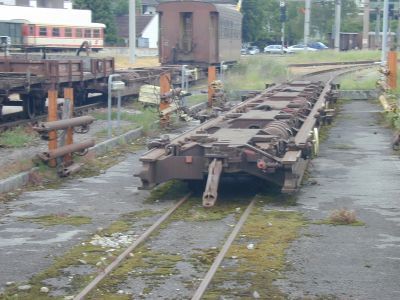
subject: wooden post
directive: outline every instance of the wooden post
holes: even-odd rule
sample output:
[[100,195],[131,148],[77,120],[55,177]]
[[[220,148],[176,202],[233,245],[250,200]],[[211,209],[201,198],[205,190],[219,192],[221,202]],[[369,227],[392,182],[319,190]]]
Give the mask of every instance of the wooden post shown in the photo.
[[[48,93],[48,120],[49,122],[53,121],[57,121],[57,94],[58,96],[57,90],[49,90]],[[57,132],[54,130],[49,132],[49,137],[48,148],[49,150],[53,150],[57,149]],[[54,167],[56,166],[56,161],[57,160],[53,159],[49,161],[49,166]]]
[[393,90],[397,88],[397,52],[395,51],[389,51],[388,54],[388,68],[389,72],[388,79],[388,84],[390,89]]
[[208,69],[208,107],[212,107],[213,106],[214,90],[211,85],[216,79],[216,67],[214,66],[209,66]]
[[[161,97],[170,91],[170,85],[171,77],[169,73],[165,73],[160,76],[160,100],[159,109],[161,113],[164,109],[167,109],[170,105],[171,104],[166,101],[162,101],[165,100]],[[170,117],[168,113],[160,118],[160,124],[163,126],[169,123],[170,119]]]
[[[74,97],[73,88],[64,88],[64,98],[66,98],[70,100],[69,114],[68,118],[72,118],[73,116],[74,101]],[[67,129],[66,140],[65,145],[69,145],[73,144],[73,129],[74,128],[70,127]],[[69,166],[72,162],[72,154],[68,154],[64,156],[64,164]]]

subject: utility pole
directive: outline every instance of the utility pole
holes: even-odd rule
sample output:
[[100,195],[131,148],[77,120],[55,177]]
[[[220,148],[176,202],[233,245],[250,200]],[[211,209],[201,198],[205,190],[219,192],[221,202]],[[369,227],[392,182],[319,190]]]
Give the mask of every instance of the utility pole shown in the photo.
[[284,54],[285,33],[286,12],[286,5],[285,1],[280,1],[280,12],[281,30],[281,53]]
[[400,51],[400,0],[399,0],[397,16],[398,20],[398,23],[396,35],[396,50],[399,51]]
[[340,33],[341,15],[341,0],[335,0],[335,33],[334,44],[334,48],[336,51],[340,51]]
[[362,45],[362,49],[368,49],[369,41],[369,29],[370,13],[369,9],[370,5],[370,0],[364,0],[364,5],[363,24],[363,30]]
[[382,45],[381,60],[381,64],[382,66],[386,66],[387,64],[387,40],[388,26],[389,4],[389,0],[384,0],[383,20],[383,26],[382,31],[383,29]]
[[129,59],[130,63],[134,63],[135,62],[136,42],[136,5],[135,0],[129,0]]
[[380,30],[381,16],[380,18],[381,12],[381,7],[380,9],[381,4],[381,0],[377,0],[377,6],[376,10],[377,16],[376,20],[375,33],[375,49],[377,49],[379,48],[380,40]]
[[311,0],[305,0],[305,13],[304,32],[304,44],[306,48],[306,50],[308,49],[308,45],[310,33],[310,16]]

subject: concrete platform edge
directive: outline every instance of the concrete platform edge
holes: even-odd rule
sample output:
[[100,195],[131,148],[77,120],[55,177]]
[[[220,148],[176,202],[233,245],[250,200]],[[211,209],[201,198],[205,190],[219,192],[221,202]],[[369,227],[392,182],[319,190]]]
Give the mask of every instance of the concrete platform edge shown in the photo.
[[[118,145],[130,142],[140,137],[143,132],[142,127],[132,130],[119,136],[113,138],[102,142],[89,149],[90,152],[94,152],[96,156],[105,154],[105,153]],[[35,167],[28,171],[23,172],[8,178],[0,180],[0,193],[7,193],[17,189],[21,188],[29,183],[31,174],[36,172],[40,169]]]

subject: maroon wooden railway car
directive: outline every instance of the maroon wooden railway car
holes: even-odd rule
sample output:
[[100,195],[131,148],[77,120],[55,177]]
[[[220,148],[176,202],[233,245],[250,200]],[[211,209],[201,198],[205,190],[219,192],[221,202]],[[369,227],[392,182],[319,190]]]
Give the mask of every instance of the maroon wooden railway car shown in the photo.
[[233,5],[225,5],[194,1],[174,1],[161,3],[157,9],[160,15],[159,46],[159,55],[161,64],[206,64],[210,65],[237,61],[240,59],[242,14],[237,11]]

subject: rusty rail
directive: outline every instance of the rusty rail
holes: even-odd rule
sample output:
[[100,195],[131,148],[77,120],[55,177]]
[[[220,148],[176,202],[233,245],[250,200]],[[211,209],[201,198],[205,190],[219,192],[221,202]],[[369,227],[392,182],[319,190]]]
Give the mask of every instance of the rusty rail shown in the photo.
[[191,194],[187,194],[179,201],[172,207],[149,228],[134,242],[122,253],[109,265],[105,268],[103,272],[101,273],[86,286],[73,300],[80,300],[85,298],[97,285],[100,282],[117,267],[121,264],[121,263],[131,252],[148,238],[155,230],[159,228],[161,224],[167,220],[173,212],[183,204],[189,198]]
[[203,280],[191,299],[194,300],[200,300],[205,292],[208,286],[218,269],[218,268],[232,244],[251,212],[255,204],[255,200],[253,199],[241,217],[226,241],[221,250],[215,259],[212,265]]

